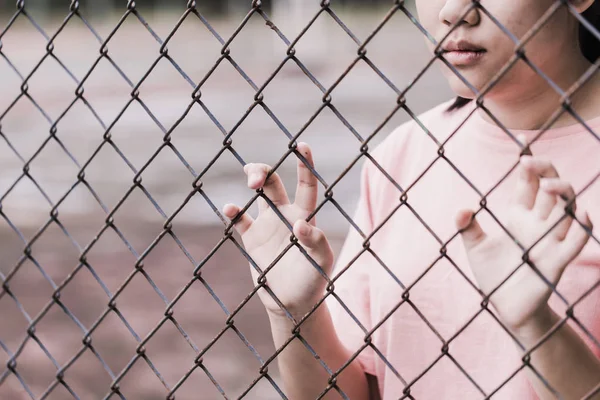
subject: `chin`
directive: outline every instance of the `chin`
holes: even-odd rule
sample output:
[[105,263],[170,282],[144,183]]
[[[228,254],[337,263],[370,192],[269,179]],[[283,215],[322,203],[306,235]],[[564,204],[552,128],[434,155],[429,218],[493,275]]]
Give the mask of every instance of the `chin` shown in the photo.
[[468,99],[475,99],[476,95],[477,94],[474,94],[472,90],[471,90],[463,84],[459,87],[458,85],[451,85],[452,90],[456,96]]
[[[450,77],[448,82],[451,89],[455,94],[457,96],[462,97],[468,99],[473,99],[477,96],[471,89],[471,88],[464,83],[460,78],[453,74],[454,75]],[[463,75],[466,80],[475,88],[479,88],[483,85],[479,85],[474,79],[471,79],[467,76]]]

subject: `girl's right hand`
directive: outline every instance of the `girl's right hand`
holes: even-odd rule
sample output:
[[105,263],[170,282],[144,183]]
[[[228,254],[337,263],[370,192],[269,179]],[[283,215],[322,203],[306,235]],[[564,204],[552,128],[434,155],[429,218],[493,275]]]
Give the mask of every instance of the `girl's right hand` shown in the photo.
[[[293,233],[298,239],[299,243],[329,277],[332,270],[334,255],[329,243],[323,232],[317,228],[315,217],[307,224],[306,219],[316,208],[318,193],[318,180],[299,158],[298,161],[298,181],[295,202],[291,204],[280,177],[275,172],[264,182],[271,167],[265,164],[248,164],[243,168],[248,177],[248,187],[255,190],[263,186],[264,193],[273,203],[293,228]],[[320,273],[297,247],[293,245],[267,274],[267,284],[281,302],[296,319],[303,317],[323,297],[327,282]],[[233,227],[241,236],[246,251],[263,272],[279,256],[290,243],[291,232],[264,200],[259,196],[259,215],[255,221],[246,211]],[[271,316],[282,316],[286,314],[263,288],[257,291],[261,300]],[[297,150],[303,155],[310,165],[314,167],[311,151],[307,143],[298,143]],[[235,218],[241,210],[238,206],[226,203],[222,212],[230,219]],[[259,273],[250,265],[254,283],[257,284]]]

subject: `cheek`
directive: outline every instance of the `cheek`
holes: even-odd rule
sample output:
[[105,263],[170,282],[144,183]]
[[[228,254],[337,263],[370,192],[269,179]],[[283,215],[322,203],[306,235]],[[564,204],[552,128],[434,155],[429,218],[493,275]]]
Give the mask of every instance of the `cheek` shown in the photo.
[[417,18],[420,23],[427,31],[431,33],[435,33],[436,28],[439,24],[439,14],[445,0],[416,0]]
[[558,59],[562,53],[573,47],[573,37],[577,35],[577,24],[570,20],[568,11],[561,11],[555,13],[544,25],[527,44],[525,48],[529,57],[535,59],[543,60],[550,63],[552,59]]
[[[533,37],[529,38],[524,48],[528,59],[545,73],[550,73],[556,60],[560,58],[562,53],[566,49],[569,35],[565,28],[568,23],[567,18],[561,13],[557,13],[534,33]],[[518,18],[514,16],[506,19],[506,27],[516,38],[520,40],[530,33],[531,29],[540,21],[547,9],[541,9],[539,4],[537,9],[528,9],[529,13],[526,17]],[[503,33],[498,45],[498,56],[495,61],[499,69],[514,56],[517,45]],[[522,61],[518,61],[509,71],[510,81],[518,81],[527,82],[538,77],[536,73]]]
[[505,2],[495,2],[486,7],[489,11],[508,32],[518,39],[523,38],[529,31],[543,16],[547,12],[554,2],[554,0],[508,0]]

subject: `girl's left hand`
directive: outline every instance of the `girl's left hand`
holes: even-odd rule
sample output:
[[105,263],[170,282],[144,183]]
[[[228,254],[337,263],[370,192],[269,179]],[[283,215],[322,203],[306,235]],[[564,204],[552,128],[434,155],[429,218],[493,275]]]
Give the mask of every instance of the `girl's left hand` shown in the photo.
[[[555,168],[549,161],[530,156],[522,156],[519,167],[519,176],[509,208],[507,221],[502,221],[507,230],[515,237],[526,250],[531,248],[528,258],[553,286],[557,284],[567,266],[581,251],[590,237],[584,228],[564,211],[569,201],[576,199],[572,185],[560,178]],[[456,217],[456,224],[461,233],[471,269],[481,289],[487,296],[500,285],[523,261],[524,251],[502,230],[496,235],[487,235],[473,216],[473,211],[462,210]],[[499,317],[506,327],[516,334],[546,317],[549,311],[548,300],[553,291],[529,264],[524,264],[489,298]],[[577,219],[591,231],[593,226],[587,213],[576,209],[576,205],[573,201],[572,208]]]

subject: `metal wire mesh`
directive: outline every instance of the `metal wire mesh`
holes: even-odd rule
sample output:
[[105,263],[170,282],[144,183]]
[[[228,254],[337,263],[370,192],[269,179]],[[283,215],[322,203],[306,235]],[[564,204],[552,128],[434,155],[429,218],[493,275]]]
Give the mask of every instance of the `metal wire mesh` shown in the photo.
[[[473,1],[470,9],[477,8],[515,42],[516,54],[485,88],[478,90],[469,83],[452,64],[445,61],[439,45],[411,13],[402,0],[393,1],[387,14],[364,40],[360,40],[339,17],[330,1],[322,0],[318,10],[297,37],[287,38],[263,11],[260,0],[252,1],[245,17],[229,37],[221,37],[197,7],[196,1],[189,1],[179,20],[163,40],[139,12],[135,1],[129,1],[119,21],[105,38],[101,37],[80,11],[80,1],[71,2],[62,23],[55,32],[47,33],[29,12],[25,0],[17,1],[16,11],[0,35],[0,56],[21,80],[20,93],[0,115],[0,124],[18,102],[30,102],[49,124],[49,131],[43,142],[30,157],[23,156],[12,143],[11,136],[0,127],[0,135],[20,162],[22,171],[0,196],[0,206],[22,180],[31,182],[51,207],[46,222],[29,238],[0,207],[0,216],[22,241],[20,258],[5,275],[0,273],[1,286],[0,300],[13,300],[28,324],[17,346],[10,345],[0,336],[0,353],[5,353],[6,362],[0,369],[0,394],[12,376],[31,399],[50,399],[61,387],[63,396],[81,397],[66,376],[78,363],[81,358],[92,355],[112,381],[104,390],[106,398],[126,398],[119,385],[138,363],[146,363],[165,390],[167,398],[174,398],[186,381],[196,379],[195,371],[204,374],[224,398],[252,396],[252,390],[257,384],[268,383],[280,398],[287,398],[283,388],[271,374],[278,355],[294,340],[302,342],[331,377],[321,396],[335,390],[343,399],[348,397],[336,383],[336,377],[344,370],[332,370],[319,356],[302,335],[302,324],[312,313],[297,321],[288,313],[296,326],[286,343],[271,354],[261,355],[234,321],[262,288],[281,304],[268,285],[268,273],[289,249],[296,247],[306,255],[293,234],[285,252],[264,270],[255,264],[233,232],[232,222],[222,215],[203,187],[203,178],[224,153],[229,153],[238,161],[240,169],[247,163],[236,149],[236,133],[255,108],[262,108],[277,126],[288,142],[288,149],[273,167],[274,173],[287,158],[297,157],[308,166],[326,190],[323,199],[309,219],[329,204],[334,206],[350,225],[360,231],[333,194],[340,180],[358,163],[368,158],[390,179],[386,172],[369,153],[369,144],[389,121],[402,110],[413,119],[419,120],[405,98],[436,60],[442,60],[476,95],[477,108],[483,110],[519,145],[517,140],[484,105],[484,97],[515,63],[522,61],[548,81],[564,100],[563,105],[541,129],[540,138],[564,112],[571,113],[600,143],[600,138],[571,107],[569,98],[598,68],[598,61],[568,92],[564,92],[527,58],[524,47],[558,9],[566,7],[585,24],[569,3],[558,0],[523,40],[518,40],[506,29],[477,1]],[[402,15],[422,32],[436,46],[436,54],[408,85],[399,89],[367,55],[369,44],[395,15]],[[333,92],[359,63],[366,65],[395,93],[397,101],[391,112],[369,136],[362,136],[336,107]],[[326,182],[297,150],[297,141],[320,114],[326,109],[332,112],[356,138],[355,158],[333,182]],[[325,15],[334,20],[355,44],[357,53],[354,59],[330,86],[324,86],[303,62],[295,47],[316,21]],[[264,92],[287,63],[293,63],[306,75],[322,95],[322,101],[298,132],[291,133],[278,118],[265,100]],[[287,48],[279,64],[262,84],[252,80],[236,62],[230,46],[253,17],[260,17]],[[203,268],[225,244],[233,244],[259,274],[256,285],[234,309],[228,308],[203,274]],[[248,84],[255,94],[245,113],[231,129],[226,129],[203,101],[203,87],[218,67],[229,63]],[[371,347],[405,386],[403,398],[412,398],[411,387],[441,358],[450,358],[480,392],[483,398],[490,398],[523,369],[531,369],[558,398],[562,398],[530,363],[531,349],[524,355],[522,365],[493,392],[485,392],[452,356],[449,346],[480,313],[488,313],[495,318],[488,308],[489,296],[482,296],[481,308],[466,325],[452,337],[445,339],[440,356],[414,380],[406,381],[395,367],[371,341],[374,332],[403,304],[418,309],[410,300],[410,290],[430,271],[435,262],[411,285],[402,287],[404,294],[386,317],[369,328],[362,327],[365,335],[364,346],[352,355],[352,360],[367,347]],[[164,126],[147,105],[140,93],[140,88],[162,60],[169,62],[188,84],[191,96],[188,107],[172,126]],[[214,65],[199,82],[195,82],[169,53],[169,43],[185,21],[190,19],[208,29],[221,48]],[[259,363],[252,382],[238,394],[227,393],[203,358],[227,334],[234,334]],[[202,171],[196,171],[172,142],[172,135],[194,106],[200,106],[222,134],[222,146]],[[187,204],[200,196],[208,204],[225,228],[221,239],[202,260],[195,259],[173,229],[173,221]],[[133,103],[141,106],[163,134],[161,143],[138,169],[116,143],[111,130]],[[144,185],[142,175],[163,151],[175,155],[188,172],[191,185],[187,198],[171,213],[165,212]],[[138,81],[132,80],[111,56],[110,43],[124,23],[132,20],[143,26],[159,44],[158,54]],[[193,285],[202,285],[227,318],[219,331],[205,346],[198,346],[179,322],[175,307],[186,296]],[[57,118],[52,118],[29,91],[29,83],[46,59],[54,59],[77,85],[70,104]],[[112,208],[107,205],[86,178],[86,170],[101,150],[108,147],[115,151],[133,175],[133,181],[127,191]],[[189,271],[189,280],[172,299],[164,294],[145,268],[145,261],[168,236],[174,241],[194,268]],[[108,62],[129,87],[129,100],[113,120],[105,121],[87,100],[85,90],[87,80],[101,62]],[[115,219],[115,214],[134,193],[142,193],[161,216],[163,222],[160,232],[142,252],[137,251]],[[119,300],[138,277],[143,277],[164,303],[164,314],[145,337],[140,337],[119,307]],[[103,210],[104,218],[93,239],[81,246],[62,222],[59,208],[77,188],[85,188]],[[82,22],[97,40],[98,57],[83,77],[79,80],[55,52],[55,41],[75,19]],[[96,149],[85,159],[77,158],[62,141],[58,124],[77,105],[84,105],[94,116],[104,133]],[[107,232],[114,232],[135,258],[131,270],[115,290],[110,290],[88,255]],[[56,201],[49,196],[29,167],[50,144],[58,145],[77,169],[69,189]],[[186,371],[174,384],[167,381],[147,350],[148,342],[171,327],[188,343],[192,356],[187,362]],[[46,53],[30,71],[22,71],[11,62],[11,54],[2,49],[2,40],[17,20],[27,20],[46,42]],[[33,249],[38,241],[57,226],[78,252],[78,262],[61,281],[55,281],[38,259]],[[60,297],[68,287],[77,285],[76,278],[86,269],[105,293],[106,303],[93,323],[84,325]],[[112,369],[97,350],[93,338],[110,317],[116,317],[136,343],[128,363],[118,370]],[[53,355],[36,328],[58,308],[68,319],[63,323],[76,325],[81,345],[64,363]],[[52,288],[52,293],[36,315],[30,315],[13,289],[13,280],[27,264],[32,264]],[[19,361],[25,348],[31,342],[35,343],[51,363],[52,380],[42,393],[35,392],[21,371]],[[569,320],[577,324],[599,349],[600,343],[574,315],[573,308],[600,286],[599,280],[578,301],[569,304],[553,286],[552,291],[563,299],[568,309],[560,324],[553,329],[537,347]],[[486,199],[509,175],[512,170],[488,192],[482,192],[462,174],[462,178],[482,197],[478,213],[488,213],[502,227],[501,222],[487,205]],[[446,162],[460,174],[460,170],[444,153],[444,148],[458,130],[441,143],[429,134],[438,149],[438,158]],[[327,296],[334,296],[351,313],[335,293],[334,284],[344,274],[329,278],[318,264],[310,260],[328,282]],[[260,196],[268,203],[291,231],[291,226],[260,188],[242,211],[247,210]],[[422,219],[421,221],[439,243],[441,258],[446,259],[459,269],[444,251],[459,233],[444,243]],[[392,181],[401,195],[398,207],[410,207],[408,196],[411,190]],[[364,235],[364,252],[373,252],[368,241],[378,230],[378,226],[370,236]],[[529,249],[522,247],[524,253],[523,264],[530,263],[526,256]],[[586,24],[599,41],[600,33]],[[599,171],[584,191],[598,179]],[[435,327],[428,324],[435,334],[442,337]],[[600,245],[596,235],[591,240]]]

